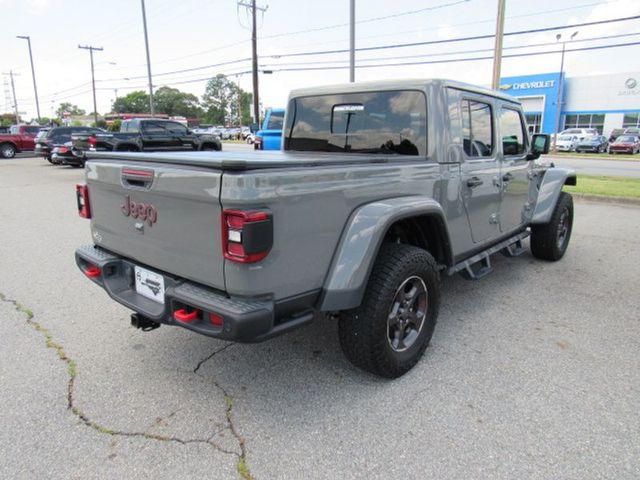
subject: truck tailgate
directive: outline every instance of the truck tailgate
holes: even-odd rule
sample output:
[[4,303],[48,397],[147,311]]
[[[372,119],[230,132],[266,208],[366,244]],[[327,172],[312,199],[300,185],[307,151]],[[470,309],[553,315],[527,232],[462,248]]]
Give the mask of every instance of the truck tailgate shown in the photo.
[[224,259],[221,248],[221,207],[219,203],[221,170],[180,166],[179,169],[166,164],[142,163],[114,160],[96,161],[87,162],[87,181],[90,202],[92,236],[96,245],[131,259],[153,269],[189,279],[224,291]]

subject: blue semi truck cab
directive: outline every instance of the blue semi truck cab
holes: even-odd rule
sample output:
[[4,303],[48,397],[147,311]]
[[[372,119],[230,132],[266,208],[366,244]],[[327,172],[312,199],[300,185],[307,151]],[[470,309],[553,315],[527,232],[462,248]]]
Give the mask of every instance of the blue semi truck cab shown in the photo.
[[261,129],[257,133],[254,142],[254,148],[257,150],[280,150],[285,109],[281,108],[271,108],[267,110]]

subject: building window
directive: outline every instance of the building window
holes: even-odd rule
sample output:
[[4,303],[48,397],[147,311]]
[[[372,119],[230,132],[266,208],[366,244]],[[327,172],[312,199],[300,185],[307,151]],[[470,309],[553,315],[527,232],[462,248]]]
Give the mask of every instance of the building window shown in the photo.
[[528,127],[529,134],[540,133],[541,129],[541,123],[542,115],[538,113],[525,113],[526,122]]
[[567,114],[564,119],[564,129],[575,128],[596,128],[600,134],[602,134],[604,125],[604,114]]
[[634,127],[639,127],[640,125],[640,112],[636,112],[632,113],[626,113],[624,116],[622,128]]

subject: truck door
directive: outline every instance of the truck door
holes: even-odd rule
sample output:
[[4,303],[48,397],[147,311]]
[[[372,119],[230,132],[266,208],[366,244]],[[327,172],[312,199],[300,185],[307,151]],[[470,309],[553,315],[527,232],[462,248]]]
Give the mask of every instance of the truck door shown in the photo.
[[461,166],[462,183],[461,188],[461,194],[464,204],[474,243],[484,242],[500,235],[498,215],[500,200],[498,149],[496,144],[495,123],[492,104],[481,97],[475,98],[470,94],[464,93],[461,99],[462,143],[464,160]]
[[525,223],[530,206],[529,201],[529,180],[528,175],[530,163],[527,159],[528,145],[528,138],[526,124],[520,110],[502,103],[498,115],[498,132],[501,139],[500,152],[501,163],[500,170],[501,195],[500,212],[500,231],[506,233],[517,229]]
[[166,122],[166,126],[169,133],[174,139],[173,143],[174,143],[173,147],[177,150],[194,150],[197,139],[196,135],[189,132],[186,126],[177,122]]
[[178,144],[176,138],[169,133],[166,128],[166,122],[150,121],[142,121],[141,126],[142,144],[144,150],[154,151],[175,150]]

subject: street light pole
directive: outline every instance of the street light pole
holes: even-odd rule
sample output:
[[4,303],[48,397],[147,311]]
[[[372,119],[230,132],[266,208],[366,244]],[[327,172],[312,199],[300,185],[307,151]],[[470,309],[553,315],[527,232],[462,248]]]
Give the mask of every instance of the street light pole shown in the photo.
[[[557,136],[560,129],[560,119],[562,104],[564,81],[563,73],[564,71],[564,60],[566,44],[566,41],[563,41],[562,44],[561,59],[559,79],[559,83],[557,91],[556,106],[555,118],[554,127],[554,137],[553,141],[554,147],[554,151],[557,151]],[[579,33],[576,31],[571,35],[570,40],[572,40]],[[561,37],[561,33],[556,35],[556,40],[560,41]]]
[[37,88],[36,79],[33,60],[32,51],[30,40],[30,36],[18,36],[15,38],[22,39],[26,39],[28,43],[28,48],[29,52],[31,69],[32,73],[33,82],[35,98],[37,114],[38,119],[41,118]]
[[94,121],[97,127],[98,119],[95,82],[94,70],[93,51],[102,51],[103,49],[102,47],[84,46],[78,45],[78,48],[81,49],[89,50],[90,54],[91,65],[92,83],[93,98],[94,112]]
[[148,38],[146,16],[145,4],[144,0],[141,0],[143,21],[145,43],[147,64],[148,76],[149,95],[150,113],[153,118],[154,116],[154,110],[153,87],[151,69],[150,55]]

